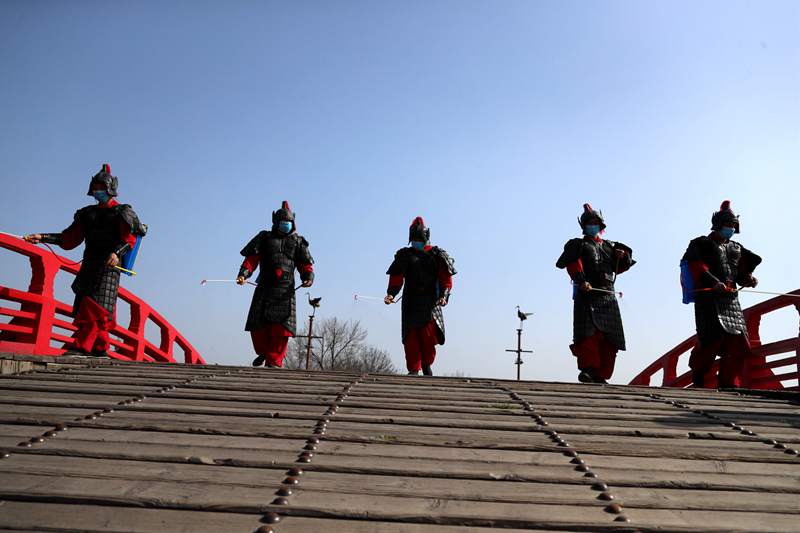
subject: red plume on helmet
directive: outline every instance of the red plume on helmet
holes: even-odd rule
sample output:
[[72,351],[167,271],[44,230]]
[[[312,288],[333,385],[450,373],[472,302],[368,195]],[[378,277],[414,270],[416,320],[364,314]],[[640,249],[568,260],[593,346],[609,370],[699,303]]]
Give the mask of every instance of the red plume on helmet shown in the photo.
[[739,220],[738,215],[735,215],[731,208],[731,200],[724,200],[721,204],[719,210],[712,215],[712,230],[719,231],[723,226],[732,227],[735,229],[735,233],[740,233]]
[[413,220],[409,228],[409,242],[415,241],[428,243],[430,239],[430,229],[425,226],[423,218],[420,216],[416,216]]
[[96,183],[102,183],[110,196],[117,196],[118,192],[118,178],[112,175],[110,165],[107,163],[103,163],[99,172],[91,178],[89,189],[87,193],[88,196],[92,196],[92,186]]
[[583,212],[578,219],[579,224],[582,229],[586,226],[591,219],[596,217],[600,221],[599,225],[601,230],[604,230],[606,227],[603,216],[601,211],[593,209],[590,203],[584,203],[583,206]]

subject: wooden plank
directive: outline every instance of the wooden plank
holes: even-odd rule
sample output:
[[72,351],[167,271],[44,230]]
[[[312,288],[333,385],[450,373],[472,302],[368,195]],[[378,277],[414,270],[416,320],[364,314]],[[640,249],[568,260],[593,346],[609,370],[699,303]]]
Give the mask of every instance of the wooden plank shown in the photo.
[[321,492],[305,490],[301,488],[291,497],[291,504],[282,511],[291,516],[305,516],[351,518],[369,517],[373,520],[408,521],[434,524],[475,526],[488,525],[495,527],[544,528],[562,525],[567,527],[576,526],[583,529],[600,527],[611,523],[611,518],[598,506],[559,505],[464,501],[439,498],[392,497],[388,496]]
[[263,481],[259,487],[240,486],[227,484],[174,482],[145,480],[99,479],[90,475],[85,477],[70,476],[54,477],[47,475],[4,473],[0,476],[0,500],[23,501],[39,501],[47,503],[64,503],[73,502],[87,504],[186,509],[201,511],[223,511],[238,513],[251,513],[266,512],[284,476],[282,471],[265,471]]
[[[573,484],[533,483],[513,481],[461,479],[457,484],[446,478],[388,475],[336,473],[307,470],[301,480],[302,489],[326,492],[343,492],[355,494],[377,494],[400,497],[408,496],[491,502],[502,502],[595,505],[601,505],[586,485]],[[17,454],[0,463],[0,477],[17,474],[64,477],[86,477],[94,479],[171,482],[240,486],[260,489],[266,477],[281,477],[285,471],[284,467],[272,469],[190,464],[173,464],[118,460],[43,456]]]
[[[17,527],[28,533],[39,527],[51,532],[66,533],[78,530],[93,533],[129,532],[150,533],[202,533],[253,533],[261,524],[261,514],[252,514],[190,511],[100,506],[96,505],[74,505],[7,501],[1,503],[0,527]],[[282,533],[306,533],[310,532],[351,533],[484,533],[492,529],[479,527],[445,526],[363,520],[344,520],[296,517],[285,517],[275,526]],[[525,530],[503,529],[503,533],[521,533]],[[551,530],[537,530],[541,533],[556,533]]]
[[645,437],[635,438],[581,435],[562,435],[578,452],[605,455],[620,455],[650,457],[662,457],[684,459],[704,459],[726,461],[747,461],[781,463],[796,463],[796,458],[775,450],[760,442],[699,440],[689,439],[678,441],[670,439],[654,439]]
[[797,493],[773,493],[751,492],[744,494],[740,491],[672,489],[660,489],[637,487],[613,487],[611,491],[618,501],[627,508],[691,510],[738,511],[800,515],[800,506]]
[[709,511],[677,510],[661,510],[626,508],[625,515],[631,520],[631,524],[646,531],[658,528],[658,531],[724,531],[748,533],[796,533],[798,529],[798,518],[796,514],[785,514],[753,512]]
[[[249,487],[255,489],[260,493],[265,482],[278,483],[285,477],[286,469],[282,467],[258,468],[209,464],[173,463],[75,457],[64,457],[28,454],[15,454],[0,463],[0,481],[7,476],[22,475],[88,478],[102,480],[118,480],[166,482],[177,482],[187,484],[197,484],[222,485],[236,487]],[[257,496],[261,499],[268,497],[268,493]]]
[[0,505],[0,527],[9,528],[17,528],[21,531],[73,532],[78,531],[91,533],[128,532],[153,533],[189,533],[208,532],[253,533],[260,525],[261,515],[236,513],[149,509],[111,506],[45,503],[33,502],[2,501]]

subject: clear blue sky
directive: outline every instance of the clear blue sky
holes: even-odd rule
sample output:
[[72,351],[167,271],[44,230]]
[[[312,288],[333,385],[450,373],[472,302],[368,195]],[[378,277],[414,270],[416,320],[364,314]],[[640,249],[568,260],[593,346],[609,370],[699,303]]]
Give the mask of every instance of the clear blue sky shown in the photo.
[[[571,337],[571,300],[566,274],[553,267],[565,241],[579,232],[575,219],[587,200],[607,214],[607,237],[630,244],[640,264],[618,280],[630,349],[620,355],[615,382],[622,382],[693,331],[692,308],[681,304],[677,265],[689,239],[707,231],[711,213],[728,197],[742,220],[741,242],[766,258],[757,274],[767,291],[799,288],[797,241],[800,161],[800,4],[796,2],[603,2],[485,1],[200,2],[6,1],[0,4],[0,187],[0,229],[14,233],[61,230],[84,204],[88,178],[106,161],[120,178],[120,201],[131,203],[151,229],[137,264],[140,275],[124,285],[152,303],[198,347],[209,362],[248,364],[253,352],[243,328],[251,289],[226,285],[199,287],[200,279],[234,277],[241,259],[237,252],[256,232],[269,225],[270,212],[286,198],[296,211],[299,230],[310,240],[318,274],[313,294],[324,297],[320,315],[362,320],[371,342],[389,350],[402,367],[398,306],[353,301],[353,294],[384,295],[388,265],[396,249],[405,245],[410,219],[421,214],[432,228],[432,240],[453,254],[459,272],[446,314],[449,337],[434,370],[511,378],[513,356],[502,351],[515,343],[515,304],[536,313],[526,326],[525,343],[537,352],[522,369],[525,378],[574,380],[577,372],[567,347]],[[23,285],[27,264],[0,250],[1,283]],[[798,330],[794,309],[768,321],[766,339],[789,336]],[[65,282],[58,293],[69,301]],[[748,294],[746,306],[761,300]]]

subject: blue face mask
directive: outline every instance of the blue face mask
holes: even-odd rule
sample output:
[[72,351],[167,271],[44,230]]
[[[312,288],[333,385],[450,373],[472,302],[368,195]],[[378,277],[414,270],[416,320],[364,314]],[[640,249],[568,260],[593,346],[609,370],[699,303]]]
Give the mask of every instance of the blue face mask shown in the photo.
[[420,241],[412,241],[411,244],[412,247],[417,250],[423,250],[425,245],[425,243]]
[[722,227],[719,231],[720,236],[724,239],[728,240],[733,236],[735,232],[735,228],[729,227]]
[[94,191],[92,191],[92,195],[97,201],[101,203],[105,203],[109,201],[111,199],[111,195],[106,191],[98,190]]
[[595,224],[596,225],[586,225],[584,228],[584,234],[588,236],[593,238],[599,234],[600,230],[600,226]]
[[290,221],[280,221],[278,224],[278,229],[281,233],[288,234],[292,231],[293,225],[294,224]]

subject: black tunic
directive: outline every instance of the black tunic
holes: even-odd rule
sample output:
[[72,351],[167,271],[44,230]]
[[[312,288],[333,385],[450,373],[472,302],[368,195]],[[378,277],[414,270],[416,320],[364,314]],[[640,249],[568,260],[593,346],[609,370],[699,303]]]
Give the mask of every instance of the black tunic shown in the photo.
[[445,295],[444,289],[439,284],[438,275],[440,268],[446,270],[451,275],[456,274],[453,260],[442,248],[434,247],[426,251],[418,250],[411,247],[406,247],[397,251],[394,260],[387,271],[389,275],[403,274],[405,281],[401,303],[402,311],[401,332],[403,343],[410,329],[423,327],[434,320],[437,330],[438,344],[445,344],[445,326],[442,308],[436,304],[437,300]]
[[130,205],[120,204],[112,207],[104,208],[97,205],[88,206],[77,211],[74,218],[80,225],[85,239],[85,246],[81,267],[71,287],[76,296],[74,306],[74,313],[77,313],[81,300],[88,296],[113,316],[119,288],[120,270],[105,265],[110,254],[115,253],[121,257],[128,251],[128,247],[121,237],[120,230],[124,221],[135,235],[144,235],[147,229],[140,221]]
[[[702,261],[709,269],[700,276],[699,288],[711,288],[718,282],[726,283],[733,287],[747,281],[755,269],[762,261],[761,257],[750,251],[737,242],[718,243],[708,236],[701,236],[691,241],[683,257],[687,262]],[[736,335],[747,334],[746,326],[741,306],[736,292],[728,292],[698,291],[695,295],[695,318],[698,341],[701,346],[714,343],[725,334]]]
[[[580,259],[584,270],[573,281],[577,284],[589,282],[593,288],[611,292],[592,291],[588,292],[577,290],[574,297],[573,343],[577,343],[591,336],[598,330],[604,333],[606,339],[618,350],[626,350],[624,330],[614,285],[617,274],[624,272],[636,263],[632,258],[632,250],[624,244],[610,241],[596,241],[592,239],[576,238],[566,242],[563,252],[555,265],[559,268],[564,268]],[[617,260],[616,250],[622,250],[628,253]]]
[[[294,272],[297,265],[314,264],[308,248],[309,244],[306,239],[295,233],[284,235],[279,232],[261,231],[241,251],[242,256],[258,255],[260,271],[246,322],[245,331],[254,331],[262,328],[271,323],[281,323],[293,336],[296,332],[296,305],[294,285],[295,279]],[[313,279],[313,273],[301,273],[301,280]],[[247,278],[252,274],[248,271],[240,271],[239,275]],[[276,274],[279,269],[281,273],[280,277]]]

